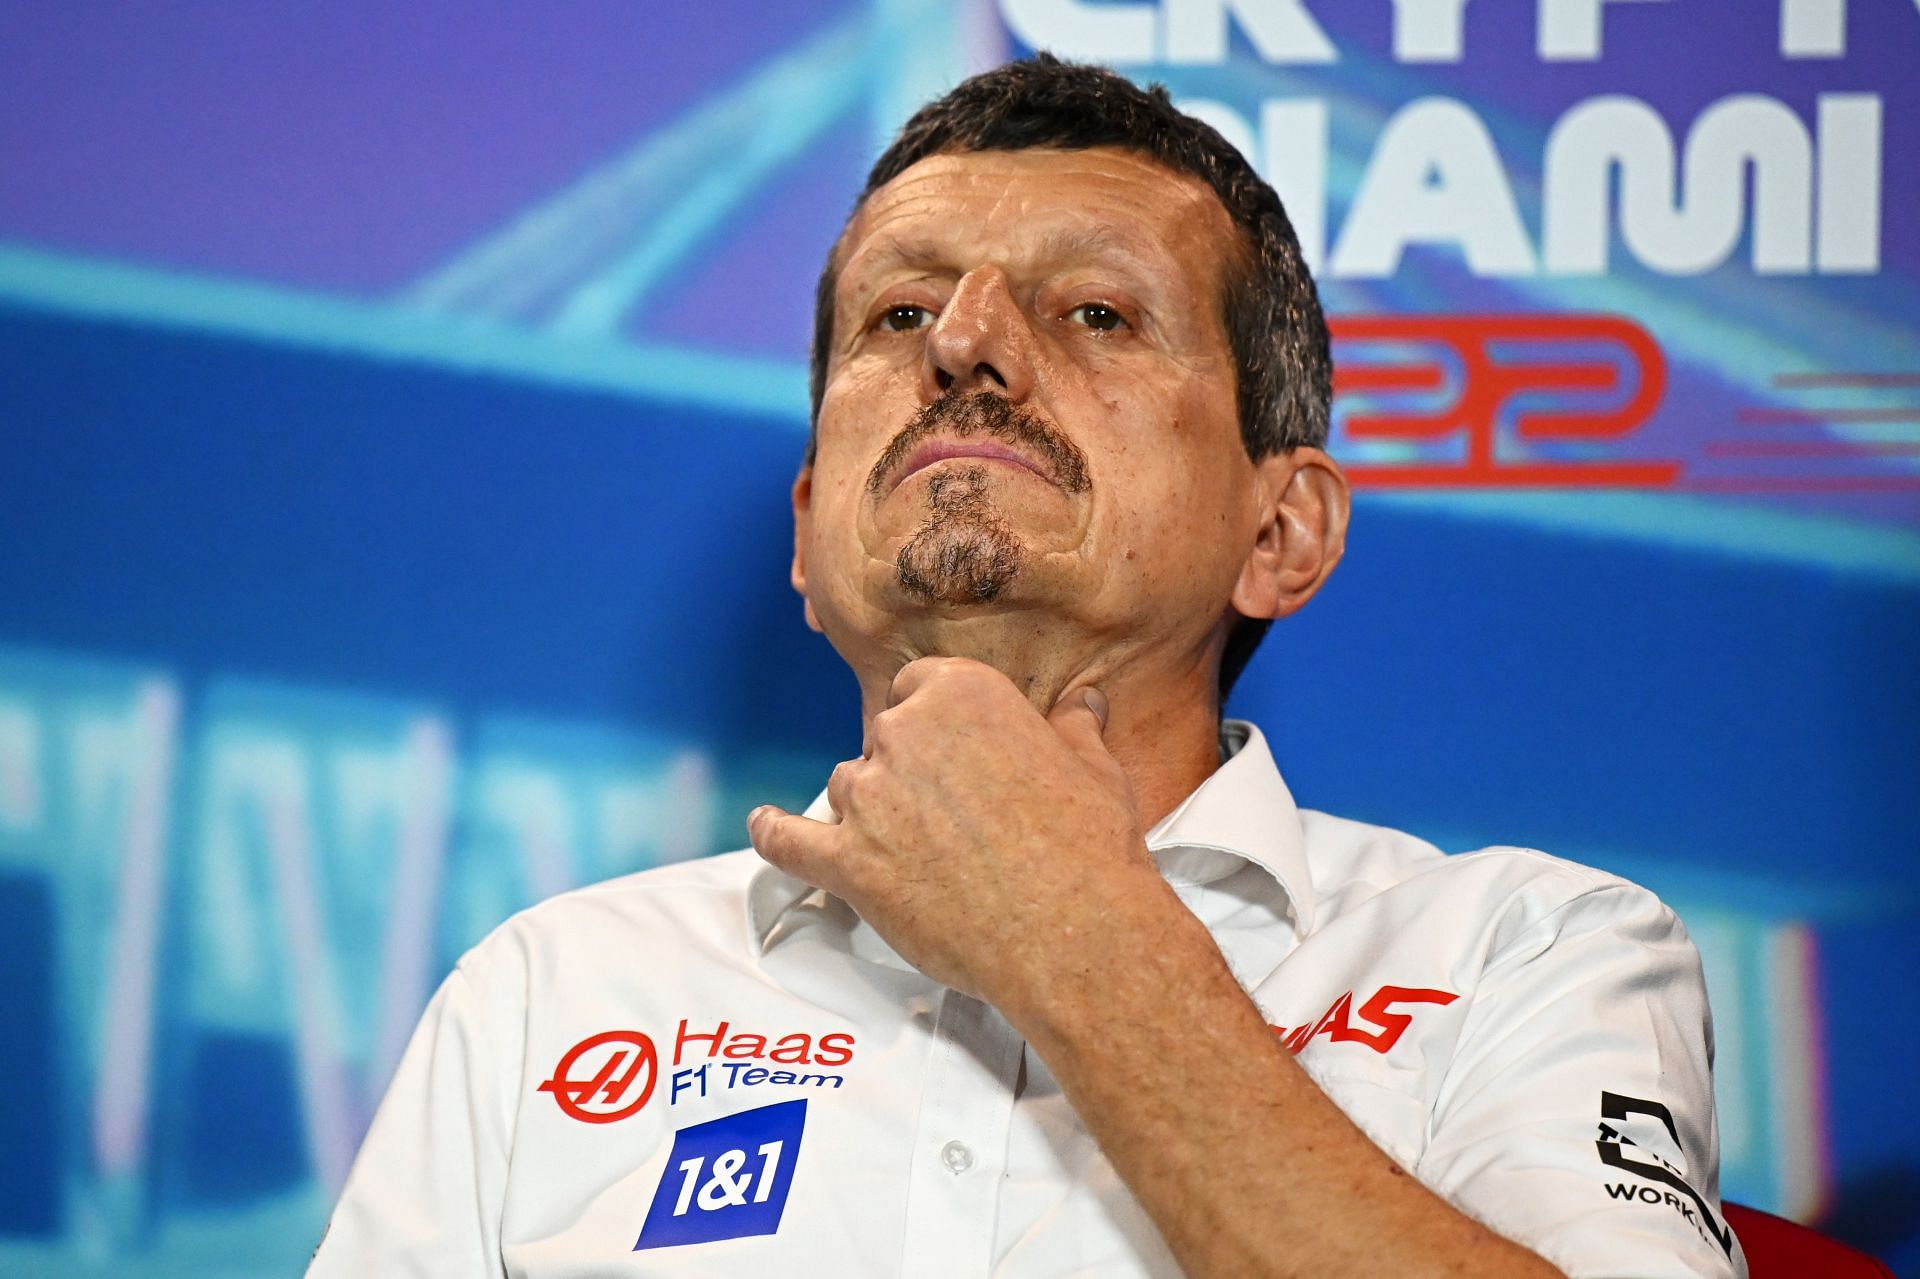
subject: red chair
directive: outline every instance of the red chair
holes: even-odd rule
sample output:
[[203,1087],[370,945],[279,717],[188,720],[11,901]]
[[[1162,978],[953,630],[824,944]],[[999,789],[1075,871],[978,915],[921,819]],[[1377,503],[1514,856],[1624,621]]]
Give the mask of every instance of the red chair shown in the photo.
[[1738,1204],[1723,1204],[1725,1219],[1738,1238],[1749,1262],[1750,1279],[1894,1279],[1893,1273],[1880,1261],[1798,1223]]

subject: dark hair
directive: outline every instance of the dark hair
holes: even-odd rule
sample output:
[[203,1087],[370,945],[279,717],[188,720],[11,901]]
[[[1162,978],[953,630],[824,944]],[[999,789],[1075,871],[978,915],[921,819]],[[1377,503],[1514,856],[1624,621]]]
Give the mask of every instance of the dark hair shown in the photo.
[[[1079,149],[1109,146],[1131,150],[1174,172],[1199,178],[1215,192],[1240,235],[1236,255],[1224,277],[1222,316],[1235,366],[1238,413],[1244,445],[1253,460],[1300,446],[1325,446],[1332,387],[1327,326],[1294,232],[1276,193],[1214,128],[1177,110],[1161,84],[1145,89],[1104,68],[1073,64],[1042,53],[972,77],[916,113],[873,166],[853,211],[893,178],[927,157],[943,153],[1040,148]],[[838,245],[830,253],[816,290],[810,375],[811,417],[816,431],[833,331]],[[1221,659],[1220,690],[1223,700],[1269,628],[1269,620],[1242,618],[1229,634]]]

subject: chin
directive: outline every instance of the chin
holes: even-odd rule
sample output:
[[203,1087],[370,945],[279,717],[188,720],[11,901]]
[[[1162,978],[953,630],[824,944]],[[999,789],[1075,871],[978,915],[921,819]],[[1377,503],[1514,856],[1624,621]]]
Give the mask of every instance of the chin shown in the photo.
[[1030,555],[1023,541],[997,518],[932,519],[902,545],[895,559],[896,582],[906,597],[923,603],[960,607],[1000,604],[1005,601],[1027,568]]

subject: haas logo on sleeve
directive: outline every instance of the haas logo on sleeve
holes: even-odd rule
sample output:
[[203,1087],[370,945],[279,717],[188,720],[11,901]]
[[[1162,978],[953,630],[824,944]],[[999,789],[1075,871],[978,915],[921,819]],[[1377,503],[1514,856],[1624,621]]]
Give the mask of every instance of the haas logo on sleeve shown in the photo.
[[1270,1027],[1292,1053],[1301,1054],[1315,1037],[1324,1036],[1334,1043],[1359,1043],[1382,1055],[1390,1051],[1413,1022],[1413,1015],[1403,1009],[1419,1005],[1451,1005],[1459,996],[1446,990],[1388,985],[1380,987],[1356,1009],[1353,991],[1344,992],[1318,1019],[1294,1027],[1276,1026]]

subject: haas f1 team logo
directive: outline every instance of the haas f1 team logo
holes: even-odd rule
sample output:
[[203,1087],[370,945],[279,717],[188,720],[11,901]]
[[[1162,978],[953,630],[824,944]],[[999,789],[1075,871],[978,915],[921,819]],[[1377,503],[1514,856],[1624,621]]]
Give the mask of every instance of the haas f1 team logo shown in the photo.
[[658,1054],[650,1037],[634,1030],[610,1030],[591,1036],[570,1048],[556,1064],[552,1076],[540,1084],[537,1090],[550,1093],[563,1112],[573,1119],[594,1124],[612,1123],[642,1110],[653,1094],[659,1073]]
[[744,1029],[727,1020],[697,1023],[681,1018],[671,1040],[671,1059],[647,1034],[631,1029],[606,1030],[583,1039],[567,1050],[537,1090],[550,1094],[564,1115],[581,1122],[607,1125],[638,1113],[653,1096],[663,1070],[670,1070],[670,1084],[663,1092],[669,1107],[739,1088],[780,1087],[841,1088],[846,1076],[803,1067],[843,1067],[855,1058],[855,1036],[850,1032],[792,1032],[781,1034]]

